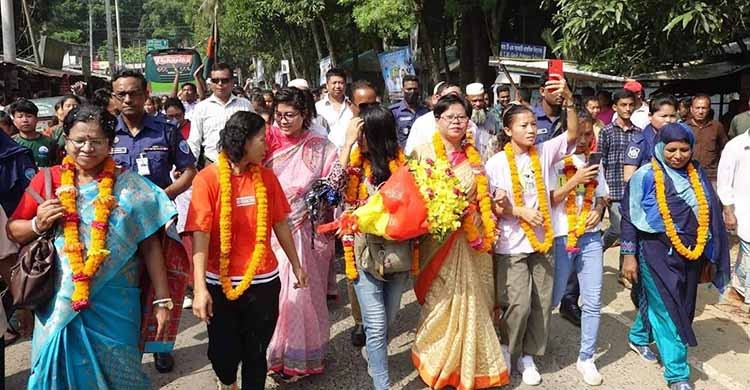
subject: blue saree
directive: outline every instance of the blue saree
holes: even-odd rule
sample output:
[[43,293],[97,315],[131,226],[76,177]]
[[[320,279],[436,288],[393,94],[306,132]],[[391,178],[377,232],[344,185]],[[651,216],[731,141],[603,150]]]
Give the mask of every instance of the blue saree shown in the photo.
[[[110,258],[102,265],[91,284],[91,307],[81,312],[75,312],[71,307],[72,283],[71,270],[63,251],[64,241],[59,227],[55,241],[58,257],[55,286],[56,294],[46,306],[36,311],[36,319],[32,345],[31,373],[28,384],[28,389],[150,389],[150,382],[141,365],[142,355],[138,346],[141,315],[139,276],[142,262],[137,253],[138,244],[156,232],[176,214],[176,210],[164,192],[148,180],[127,170],[117,177],[113,193],[119,203],[110,216],[107,247],[111,252]],[[93,218],[93,201],[98,194],[97,181],[79,187],[78,208],[81,219],[79,228],[82,244],[87,245],[90,241],[90,224]]]

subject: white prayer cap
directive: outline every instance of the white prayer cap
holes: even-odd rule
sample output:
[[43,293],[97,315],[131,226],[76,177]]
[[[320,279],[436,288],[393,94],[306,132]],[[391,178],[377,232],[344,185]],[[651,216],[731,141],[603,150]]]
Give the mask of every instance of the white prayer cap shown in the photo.
[[297,88],[301,90],[308,90],[309,88],[308,82],[304,79],[299,78],[293,80],[288,83],[288,87],[293,87]]
[[445,81],[439,81],[435,86],[433,91],[433,95],[438,95],[438,89],[439,89],[441,85],[445,83]]
[[479,83],[471,83],[466,86],[466,95],[471,96],[484,94],[484,89],[483,84]]

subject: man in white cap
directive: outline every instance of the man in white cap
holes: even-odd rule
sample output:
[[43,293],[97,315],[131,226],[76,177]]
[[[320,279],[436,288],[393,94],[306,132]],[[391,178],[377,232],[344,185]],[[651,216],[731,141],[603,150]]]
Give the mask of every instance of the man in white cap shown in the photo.
[[499,149],[499,141],[495,140],[499,129],[498,125],[498,121],[494,114],[488,111],[486,102],[484,98],[485,92],[483,85],[480,83],[471,83],[466,86],[466,91],[467,99],[471,104],[472,108],[471,119],[477,128],[474,134],[475,140],[475,145],[479,151],[484,162],[488,159]]
[[299,78],[297,79],[291,80],[288,84],[289,87],[292,87],[297,88],[301,90],[309,90],[309,86],[308,82],[304,79]]
[[[438,126],[432,110],[416,119],[413,124],[404,148],[404,152],[408,155],[418,146],[432,142],[432,137]],[[434,103],[438,102],[439,98],[450,94],[454,94],[459,96],[463,96],[460,87],[449,82],[441,82],[436,88],[435,92],[437,97],[433,96]],[[476,134],[476,125],[470,120],[468,129],[472,134]]]

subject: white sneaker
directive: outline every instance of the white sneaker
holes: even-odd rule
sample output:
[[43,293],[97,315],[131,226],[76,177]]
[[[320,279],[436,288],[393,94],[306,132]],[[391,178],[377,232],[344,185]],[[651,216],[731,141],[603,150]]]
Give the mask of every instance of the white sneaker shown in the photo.
[[185,296],[183,301],[182,308],[185,309],[191,309],[193,304],[193,300],[191,297]]
[[519,370],[522,374],[522,379],[523,383],[528,385],[535,386],[541,384],[541,376],[535,364],[532,356],[528,355],[524,355],[519,358],[517,365]]
[[511,360],[511,355],[509,351],[509,347],[506,345],[502,345],[501,343],[501,348],[504,360],[505,365],[507,366],[508,374],[509,375],[511,375],[511,370],[512,372],[511,365],[512,367]]
[[588,360],[583,360],[583,361],[579,358],[576,364],[576,368],[582,375],[583,379],[585,383],[591,386],[597,386],[601,385],[603,381],[603,377],[598,371],[593,358],[589,358]]

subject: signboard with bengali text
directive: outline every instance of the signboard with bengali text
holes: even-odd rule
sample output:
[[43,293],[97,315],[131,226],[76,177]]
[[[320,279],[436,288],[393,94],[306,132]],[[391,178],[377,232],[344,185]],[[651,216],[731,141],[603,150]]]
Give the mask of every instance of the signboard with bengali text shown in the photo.
[[500,45],[500,57],[505,58],[530,59],[546,59],[546,46],[534,45],[512,42],[507,42],[503,41]]

